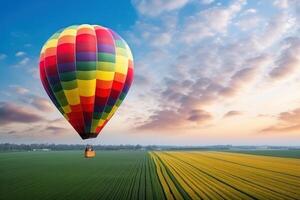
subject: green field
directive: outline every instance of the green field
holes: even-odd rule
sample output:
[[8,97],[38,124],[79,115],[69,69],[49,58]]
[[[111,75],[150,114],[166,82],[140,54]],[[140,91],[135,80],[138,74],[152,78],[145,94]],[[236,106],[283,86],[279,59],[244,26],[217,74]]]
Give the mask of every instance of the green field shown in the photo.
[[229,151],[232,152],[243,153],[248,154],[259,155],[268,156],[281,157],[296,158],[300,158],[300,149],[296,149],[298,150],[252,150],[234,151]]
[[154,164],[148,157],[148,153],[140,151],[133,152],[119,151],[107,151],[97,152],[97,156],[92,159],[84,159],[83,152],[77,151],[65,151],[63,152],[32,152],[0,153],[0,199],[6,200],[13,199],[28,199],[32,200],[37,199],[70,199],[74,200],[87,199],[164,199],[164,195],[156,174]]
[[271,156],[263,156],[228,152],[206,151],[156,151],[152,152],[140,151],[98,151],[96,157],[92,159],[85,159],[82,151],[53,151],[51,152],[20,152],[0,153],[0,200],[23,200],[68,199],[77,200],[86,199],[90,200],[101,199],[159,200],[192,199],[264,199],[300,199],[300,159],[292,158],[282,158]]

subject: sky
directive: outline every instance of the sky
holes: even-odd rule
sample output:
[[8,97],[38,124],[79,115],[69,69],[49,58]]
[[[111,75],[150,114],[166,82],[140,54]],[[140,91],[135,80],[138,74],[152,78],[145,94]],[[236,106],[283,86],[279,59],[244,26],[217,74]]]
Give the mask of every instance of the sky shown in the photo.
[[[21,143],[107,144],[204,145],[230,144],[235,145],[283,145],[300,146],[300,0],[176,0],[86,1],[20,1],[14,0],[2,4],[0,10],[0,138],[0,142]],[[84,23],[101,25],[113,29],[127,41],[133,53],[135,69],[134,82],[125,100],[111,120],[96,139],[83,141],[52,104],[43,88],[39,76],[38,67],[39,53],[45,41],[57,30],[71,25]]]

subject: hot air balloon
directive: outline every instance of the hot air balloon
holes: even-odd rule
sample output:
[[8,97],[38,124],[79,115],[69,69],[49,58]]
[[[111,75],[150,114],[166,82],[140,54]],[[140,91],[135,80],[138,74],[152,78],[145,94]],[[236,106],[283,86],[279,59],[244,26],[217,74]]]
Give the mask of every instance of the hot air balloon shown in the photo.
[[114,114],[124,99],[132,83],[134,74],[133,59],[131,51],[126,42],[116,33],[110,29],[102,26],[85,24],[71,26],[60,30],[50,37],[41,50],[39,66],[40,72],[40,78],[44,88],[53,103],[61,113],[83,139],[95,138],[101,131]]

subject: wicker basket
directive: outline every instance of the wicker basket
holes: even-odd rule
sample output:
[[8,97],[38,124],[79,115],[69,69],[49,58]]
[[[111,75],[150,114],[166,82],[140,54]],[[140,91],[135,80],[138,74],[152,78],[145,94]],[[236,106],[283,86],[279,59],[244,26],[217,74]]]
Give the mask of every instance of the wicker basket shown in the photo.
[[85,153],[85,157],[87,158],[91,158],[95,157],[96,154],[94,150],[86,150]]

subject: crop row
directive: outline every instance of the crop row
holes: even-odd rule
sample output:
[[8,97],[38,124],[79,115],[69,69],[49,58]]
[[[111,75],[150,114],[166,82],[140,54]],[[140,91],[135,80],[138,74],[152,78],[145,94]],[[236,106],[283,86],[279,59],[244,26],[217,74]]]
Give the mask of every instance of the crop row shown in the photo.
[[272,157],[216,152],[151,152],[151,157],[154,161],[157,169],[157,173],[163,187],[167,199],[258,199],[300,199],[300,159],[276,158]]
[[[124,199],[130,200],[137,199],[143,199],[148,200],[159,199],[164,200],[165,196],[157,175],[156,172],[155,165],[152,159],[151,160],[149,156],[146,152],[142,158],[138,158],[130,167],[127,167],[122,170],[117,171],[112,175],[116,178],[110,182],[112,183],[106,186],[109,192],[103,193],[104,195],[100,195],[98,199],[109,199],[113,200]],[[125,164],[119,163],[123,166]]]
[[156,167],[153,161],[147,152],[137,151],[99,151],[94,159],[86,159],[82,156],[82,152],[74,151],[65,151],[63,152],[26,152],[4,153],[0,154],[0,199],[10,200],[21,199],[41,199],[45,200],[50,199],[63,200],[74,199],[78,200],[83,199],[93,199],[118,200],[129,199],[164,200],[165,196],[156,172]]

